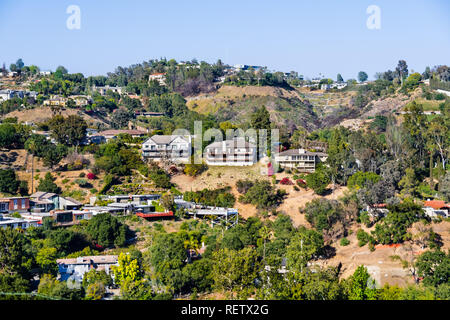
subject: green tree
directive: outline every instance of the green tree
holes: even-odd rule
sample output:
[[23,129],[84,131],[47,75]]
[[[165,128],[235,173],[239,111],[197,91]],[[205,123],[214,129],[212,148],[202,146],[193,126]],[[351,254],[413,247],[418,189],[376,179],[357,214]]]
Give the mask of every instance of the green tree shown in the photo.
[[373,280],[371,279],[366,267],[362,265],[358,267],[350,278],[349,281],[348,300],[376,300],[376,293],[375,284]]
[[18,275],[23,276],[27,275],[27,266],[29,266],[29,254],[26,252],[27,240],[22,233],[15,229],[5,228],[7,229],[0,228],[0,274],[6,274],[12,276]]
[[448,283],[450,279],[450,252],[445,253],[445,252],[438,250],[428,250],[419,256],[416,262],[417,272],[419,276],[424,278],[423,283],[427,285],[436,287],[442,284]]
[[89,221],[86,227],[86,231],[89,236],[98,244],[104,247],[118,246],[119,247],[125,245],[126,241],[127,231],[127,227],[119,222],[117,218],[105,213],[96,215],[91,219]]
[[4,170],[0,169],[0,192],[3,192],[12,194],[16,194],[20,184],[16,177],[15,171],[11,169],[6,169]]
[[57,141],[62,144],[70,146],[79,146],[86,136],[87,125],[85,121],[82,117],[75,115],[71,115],[66,118],[58,114],[49,121],[49,127],[52,132],[52,137]]
[[52,247],[44,247],[40,249],[39,249],[36,256],[36,262],[39,266],[41,269],[42,273],[55,275],[56,276],[58,269],[57,265],[56,260],[58,256],[57,251],[57,249]]
[[132,258],[130,254],[126,254],[121,252],[118,258],[119,266],[111,266],[114,273],[114,281],[119,284],[121,284],[126,281],[130,281],[134,282],[142,279],[142,271],[141,271],[137,260]]
[[47,172],[43,180],[41,180],[37,188],[38,192],[39,191],[54,193],[59,194],[61,191],[60,187],[54,182],[56,180],[52,175],[50,172]]
[[341,219],[343,212],[342,208],[337,200],[330,200],[319,198],[307,203],[304,210],[308,222],[312,224],[318,231],[327,230],[331,228],[337,221]]
[[330,179],[324,170],[316,170],[315,172],[307,175],[306,178],[307,186],[314,190],[315,193],[319,195],[323,195],[326,191],[327,187],[330,182]]
[[373,184],[379,181],[380,181],[381,177],[375,173],[371,172],[368,172],[358,171],[348,179],[347,184],[349,188],[359,189],[364,187],[369,182],[373,183]]
[[358,78],[359,82],[363,82],[367,80],[368,78],[368,76],[366,72],[362,71],[361,70],[358,74]]
[[303,272],[307,265],[308,261],[319,256],[322,251],[324,245],[323,238],[321,234],[314,230],[308,229],[304,227],[300,227],[297,231],[291,240],[287,248],[287,258],[288,268],[299,272]]
[[214,287],[219,290],[223,290],[231,294],[232,299],[235,292],[240,297],[244,298],[249,296],[254,286],[254,282],[257,277],[260,270],[260,264],[255,250],[251,248],[244,248],[243,250],[237,251],[226,249],[221,249],[213,253],[213,262],[212,277],[214,280]]
[[5,148],[9,149],[13,148],[17,140],[17,134],[16,129],[14,125],[9,123],[2,123],[4,124],[0,124],[0,148]]

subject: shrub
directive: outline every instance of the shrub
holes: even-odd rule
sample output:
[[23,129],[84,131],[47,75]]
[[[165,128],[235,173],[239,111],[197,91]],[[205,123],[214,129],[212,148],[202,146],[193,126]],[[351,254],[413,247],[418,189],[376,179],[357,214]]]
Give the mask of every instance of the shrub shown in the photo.
[[83,188],[87,188],[93,186],[85,179],[77,179],[74,181],[77,185],[78,184],[79,187]]
[[236,184],[237,189],[239,193],[244,194],[255,184],[252,181],[248,180],[238,180]]
[[91,172],[87,174],[87,178],[90,180],[96,179],[96,175],[93,173]]
[[357,232],[358,246],[362,247],[363,246],[368,243],[370,239],[370,235],[368,233],[361,229],[360,228]]
[[296,182],[299,187],[306,189],[307,187],[306,181],[303,179],[297,179]]
[[346,246],[350,244],[350,241],[346,238],[345,237],[340,240],[340,245],[342,246]]
[[79,175],[80,178],[83,178],[87,175],[83,172],[81,172]]
[[293,185],[293,182],[288,178],[287,177],[283,178],[280,182],[280,184],[285,185]]

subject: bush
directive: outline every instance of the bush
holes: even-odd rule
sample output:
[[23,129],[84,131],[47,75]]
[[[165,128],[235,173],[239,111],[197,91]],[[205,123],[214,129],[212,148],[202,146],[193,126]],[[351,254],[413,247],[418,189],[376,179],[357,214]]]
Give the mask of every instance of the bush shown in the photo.
[[243,203],[250,203],[254,205],[259,209],[270,209],[278,206],[283,200],[286,194],[285,190],[277,190],[267,181],[256,181],[252,187],[243,195],[240,196],[239,201]]
[[307,188],[307,184],[305,180],[303,179],[297,179],[296,182],[298,186],[305,189]]
[[244,194],[255,184],[252,181],[248,180],[238,180],[236,184],[236,187],[239,193]]
[[78,184],[79,187],[84,188],[88,188],[93,186],[85,179],[77,179],[74,181],[77,185]]
[[350,241],[346,238],[345,237],[340,240],[340,245],[342,246],[346,246],[350,244]]
[[358,246],[362,247],[370,241],[370,235],[368,233],[361,229],[360,228],[357,232]]
[[93,173],[91,172],[87,174],[87,178],[90,180],[96,179],[96,175]]
[[83,172],[81,172],[79,175],[80,178],[83,178],[87,175]]
[[319,195],[323,195],[326,191],[327,186],[330,182],[330,178],[329,177],[326,173],[321,170],[317,171],[315,172],[306,176],[306,178],[307,186],[313,189],[315,193]]
[[315,228],[320,231],[325,230],[331,229],[333,225],[337,222],[342,219],[343,209],[339,202],[335,200],[330,200],[322,198],[319,198],[307,203],[304,210],[306,217],[307,221]]
[[287,177],[283,178],[280,182],[280,184],[285,185],[293,185],[293,182],[288,178]]

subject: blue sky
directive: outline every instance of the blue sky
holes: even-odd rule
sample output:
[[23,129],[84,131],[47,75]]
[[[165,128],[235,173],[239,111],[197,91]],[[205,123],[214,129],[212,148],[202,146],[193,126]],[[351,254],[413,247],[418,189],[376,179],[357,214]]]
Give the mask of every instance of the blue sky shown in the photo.
[[[324,0],[320,1],[284,0],[221,0],[162,1],[146,0],[111,1],[101,0],[54,0],[44,1],[0,0],[0,63],[6,62],[7,66],[21,56],[26,65],[35,64],[42,69],[55,70],[58,65],[63,65],[71,72],[82,72],[85,76],[105,74],[120,65],[125,66],[154,58],[166,57],[181,60],[196,59],[214,63],[219,57],[227,64],[247,64],[267,66],[271,70],[289,71],[294,70],[308,77],[323,75],[335,79],[337,73],[341,73],[345,79],[356,78],[359,71],[366,71],[371,79],[376,72],[394,68],[399,59],[405,59],[410,69],[421,72],[428,66],[450,63],[450,1],[446,0],[394,0]],[[369,5],[378,5],[381,10],[381,30],[371,30],[366,27],[367,14],[366,10]],[[78,5],[81,10],[81,30],[70,30],[65,26],[69,15],[65,12],[69,5]]]

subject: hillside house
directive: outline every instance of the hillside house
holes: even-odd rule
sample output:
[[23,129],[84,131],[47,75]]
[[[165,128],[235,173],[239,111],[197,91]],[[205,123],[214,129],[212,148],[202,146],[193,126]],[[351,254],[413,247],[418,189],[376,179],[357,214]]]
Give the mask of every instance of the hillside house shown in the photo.
[[103,96],[106,95],[107,91],[111,90],[111,91],[115,93],[122,94],[123,90],[123,88],[121,87],[114,87],[107,85],[105,86],[94,86],[92,87],[92,91],[97,92],[101,95]]
[[164,159],[169,159],[173,161],[182,162],[188,162],[191,154],[191,136],[173,135],[154,135],[145,141],[142,145],[142,157],[145,159],[150,159],[156,161],[160,161]]
[[68,99],[68,98],[58,96],[54,96],[51,98],[43,101],[43,105],[46,106],[52,106],[65,107],[67,103]]
[[32,211],[35,212],[48,212],[52,210],[60,208],[59,203],[59,196],[58,194],[39,191],[34,193],[30,196],[30,206]]
[[108,130],[100,132],[94,134],[89,137],[91,139],[101,139],[99,138],[94,138],[97,137],[102,137],[107,141],[108,141],[112,139],[116,139],[120,134],[128,134],[133,138],[138,138],[143,137],[148,134],[147,133],[146,131],[138,130],[118,130],[112,129],[114,130]]
[[165,84],[165,77],[166,73],[157,73],[149,75],[149,81],[158,81],[158,83],[162,86],[166,85]]
[[26,197],[10,197],[8,198],[1,198],[0,201],[0,213],[10,213],[17,212],[21,213],[24,212],[28,212],[30,208],[30,202],[28,198]]
[[72,99],[77,107],[81,107],[85,106],[89,104],[93,101],[91,97],[90,96],[82,95],[72,95],[74,96],[70,96],[69,99]]
[[385,204],[374,204],[370,206],[366,206],[366,210],[369,216],[373,218],[385,217],[389,212],[389,211],[386,207],[388,206]]
[[426,215],[433,218],[440,216],[445,218],[449,217],[450,205],[441,200],[428,200],[424,202],[424,204],[423,209]]
[[0,228],[7,229],[5,228],[9,228],[18,229],[16,228],[26,229],[30,227],[38,227],[39,225],[39,220],[37,219],[34,220],[30,219],[26,219],[10,217],[4,217],[1,213],[0,216]]
[[250,166],[257,163],[257,146],[247,141],[242,137],[213,143],[205,147],[205,161],[207,165],[218,166]]
[[311,173],[315,171],[316,166],[318,163],[326,161],[328,154],[321,152],[310,152],[303,149],[292,149],[281,152],[275,156],[275,161],[279,163],[280,167],[292,169],[296,169],[302,172],[307,172]]
[[82,282],[85,273],[93,269],[100,271],[102,270],[109,274],[112,272],[111,266],[118,266],[118,255],[104,255],[102,256],[87,256],[69,259],[57,259],[58,269],[61,281],[65,281],[70,280],[80,283]]

